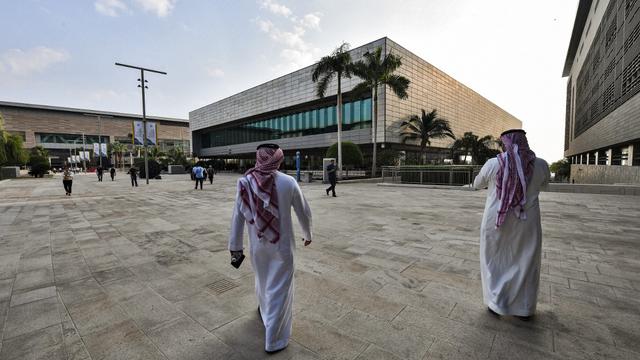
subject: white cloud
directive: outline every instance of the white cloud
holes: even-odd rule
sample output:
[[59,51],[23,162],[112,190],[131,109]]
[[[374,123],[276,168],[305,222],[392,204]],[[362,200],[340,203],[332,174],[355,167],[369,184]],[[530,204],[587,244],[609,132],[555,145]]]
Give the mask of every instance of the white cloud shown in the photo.
[[41,72],[53,64],[63,62],[69,59],[69,55],[66,51],[49,48],[41,46],[26,50],[18,49],[9,49],[0,55],[0,64],[3,64],[3,67],[8,69],[10,73],[20,76],[26,76],[34,73]]
[[205,68],[205,72],[211,77],[215,78],[219,78],[224,77],[225,73],[222,69],[216,67],[210,66],[206,66]]
[[97,0],[94,4],[95,9],[100,13],[104,15],[115,17],[120,15],[120,13],[125,12],[129,9],[123,1],[119,0]]
[[292,13],[292,12],[289,8],[284,5],[274,2],[276,1],[268,0],[262,0],[261,3],[261,8],[265,8],[271,12],[275,14],[280,15],[287,17],[289,17]]
[[166,17],[173,9],[177,0],[136,0],[139,6],[143,8],[143,10],[148,12],[155,13],[159,17]]
[[300,18],[289,9],[283,5],[276,3],[272,0],[261,0],[261,7],[266,9],[273,14],[282,15],[287,19],[279,21],[277,25],[270,20],[257,18],[253,20],[261,31],[267,34],[274,42],[282,45],[280,52],[280,57],[284,61],[273,68],[274,71],[280,73],[297,69],[309,65],[313,63],[313,59],[319,55],[320,51],[305,40],[306,31],[309,29],[316,30],[320,30],[321,13],[309,13]]
[[309,13],[311,14],[306,14],[300,21],[301,24],[306,27],[312,29],[316,30],[320,30],[320,14],[316,13]]

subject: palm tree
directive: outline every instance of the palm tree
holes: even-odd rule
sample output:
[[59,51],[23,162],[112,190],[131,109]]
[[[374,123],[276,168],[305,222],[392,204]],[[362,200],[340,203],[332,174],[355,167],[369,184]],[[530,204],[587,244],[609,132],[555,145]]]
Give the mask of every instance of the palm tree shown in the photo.
[[322,99],[326,92],[328,85],[333,78],[337,78],[337,118],[338,168],[338,172],[339,178],[342,178],[342,143],[341,139],[342,123],[342,104],[341,81],[343,76],[351,78],[351,57],[348,51],[350,44],[344,43],[335,49],[331,55],[322,57],[314,69],[312,76],[312,81],[317,83],[317,96]]
[[372,93],[373,119],[372,123],[373,129],[373,143],[372,176],[376,175],[377,128],[378,106],[377,107],[378,89],[381,86],[389,86],[395,95],[402,99],[406,99],[408,95],[407,91],[410,80],[403,76],[393,74],[401,65],[401,57],[389,53],[382,57],[382,48],[378,47],[372,52],[367,52],[363,55],[365,60],[360,60],[353,64],[352,69],[353,74],[361,78],[363,82],[355,86],[353,90],[355,93],[367,91]]
[[118,161],[120,161],[121,166],[124,170],[123,155],[124,151],[125,153],[126,147],[124,144],[117,142],[113,142],[115,143],[111,143],[111,147],[112,151],[116,156],[116,168],[118,164]]
[[455,137],[451,129],[449,121],[438,116],[436,108],[428,113],[422,108],[422,116],[413,115],[407,120],[402,122],[400,135],[403,137],[403,142],[410,140],[419,140],[422,161],[423,165],[425,161],[425,154],[426,146],[431,144],[431,140],[448,137],[455,139]]
[[495,149],[496,142],[491,135],[487,135],[480,138],[471,132],[465,132],[463,136],[455,141],[452,145],[452,150],[455,152],[460,152],[465,155],[471,155],[473,165],[478,165],[483,162],[489,157],[500,151]]

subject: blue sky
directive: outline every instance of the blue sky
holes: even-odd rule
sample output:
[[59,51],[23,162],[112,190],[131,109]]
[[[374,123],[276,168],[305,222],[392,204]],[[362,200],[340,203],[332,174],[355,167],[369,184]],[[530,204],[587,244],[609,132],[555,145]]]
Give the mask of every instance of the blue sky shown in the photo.
[[549,161],[561,159],[563,145],[566,81],[561,75],[578,1],[474,0],[236,0],[0,0],[0,100],[138,113],[141,107],[136,71],[114,66],[116,61],[167,71],[168,76],[149,74],[148,114],[187,118],[189,111],[313,63],[344,41],[355,47],[386,35],[522,120],[534,150]]

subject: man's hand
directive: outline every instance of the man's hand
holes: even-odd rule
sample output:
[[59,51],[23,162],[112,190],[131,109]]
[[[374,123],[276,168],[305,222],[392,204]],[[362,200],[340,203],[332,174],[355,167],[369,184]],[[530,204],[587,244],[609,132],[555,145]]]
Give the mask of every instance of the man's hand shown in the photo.
[[312,241],[311,240],[307,240],[303,239],[304,243],[304,245],[305,247],[309,245],[309,243],[310,245]]

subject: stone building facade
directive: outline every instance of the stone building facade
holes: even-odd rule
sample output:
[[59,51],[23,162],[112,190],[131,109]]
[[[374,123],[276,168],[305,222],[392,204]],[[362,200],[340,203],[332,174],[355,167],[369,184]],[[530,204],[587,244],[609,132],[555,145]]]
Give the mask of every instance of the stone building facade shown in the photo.
[[[141,115],[91,110],[8,102],[0,102],[0,112],[4,120],[4,128],[10,133],[21,135],[25,141],[25,148],[31,148],[39,144],[49,151],[54,166],[59,165],[68,157],[70,149],[82,149],[82,136],[84,133],[85,149],[89,151],[93,150],[93,143],[97,143],[100,139],[103,143],[118,142],[130,145],[132,141],[132,121],[141,119]],[[146,119],[157,123],[158,147],[166,149],[173,146],[182,147],[186,153],[190,152],[191,141],[188,120],[172,118],[150,116]]]
[[[316,65],[312,65],[190,112],[189,117],[195,153],[206,157],[211,156],[228,158],[250,156],[258,144],[265,141],[274,142],[290,152],[301,150],[306,154],[321,157],[329,146],[337,141],[335,114],[337,80],[329,84],[325,98],[319,99],[316,94],[316,84],[312,82],[311,75]],[[386,37],[350,50],[352,61],[361,60],[364,53],[380,47],[384,54],[391,53],[402,57],[402,66],[395,72],[410,79],[409,96],[405,101],[397,98],[388,87],[380,88],[378,92],[377,142],[381,148],[389,148],[416,152],[418,148],[416,144],[403,144],[399,132],[400,124],[412,115],[419,115],[422,109],[428,110],[437,109],[440,115],[450,121],[455,136],[462,136],[464,132],[471,131],[480,136],[488,135],[497,136],[503,131],[512,128],[521,128],[522,124],[519,120],[469,88]],[[355,76],[342,82],[344,109],[343,140],[359,144],[367,158],[373,140],[371,98],[370,94],[356,95],[351,91],[361,80]],[[452,139],[433,141],[432,150],[445,149],[451,144]]]
[[637,172],[616,169],[617,166],[640,166],[640,39],[640,2],[625,0],[580,0],[562,76],[567,77],[565,128],[565,156],[575,165],[594,166],[593,171],[587,171],[585,167],[575,166],[572,177],[577,182],[609,183],[614,182],[637,182],[637,177],[628,175]]

